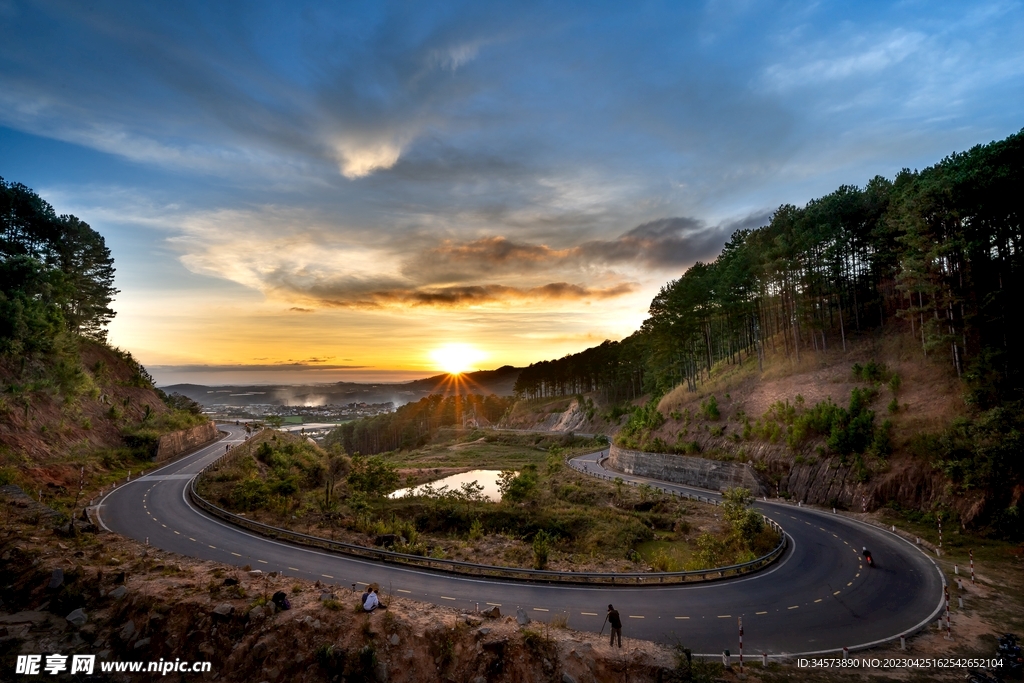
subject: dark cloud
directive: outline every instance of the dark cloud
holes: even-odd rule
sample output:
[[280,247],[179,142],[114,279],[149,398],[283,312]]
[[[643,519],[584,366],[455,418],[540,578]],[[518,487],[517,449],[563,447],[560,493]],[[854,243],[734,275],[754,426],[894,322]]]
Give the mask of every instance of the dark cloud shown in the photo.
[[547,270],[569,268],[581,271],[596,266],[613,266],[631,265],[645,268],[674,270],[686,267],[697,261],[714,259],[732,233],[739,229],[755,228],[768,223],[770,212],[763,211],[732,221],[711,225],[693,217],[679,217],[660,219],[642,224],[611,240],[590,240],[578,246],[558,248],[495,236],[468,241],[445,240],[438,246],[424,250],[404,264],[402,273],[408,277],[434,283],[463,281],[481,277],[512,274],[525,275]]
[[287,309],[290,311],[304,313],[308,313],[315,312],[315,309],[299,307],[294,306]]
[[384,308],[393,306],[406,307],[462,308],[475,305],[509,303],[602,300],[626,295],[636,290],[637,285],[633,283],[623,283],[603,288],[597,288],[562,282],[556,282],[534,287],[517,287],[499,284],[469,285],[442,287],[419,287],[366,290],[333,287],[328,283],[319,284],[302,291],[291,292],[312,299],[322,306],[345,308]]

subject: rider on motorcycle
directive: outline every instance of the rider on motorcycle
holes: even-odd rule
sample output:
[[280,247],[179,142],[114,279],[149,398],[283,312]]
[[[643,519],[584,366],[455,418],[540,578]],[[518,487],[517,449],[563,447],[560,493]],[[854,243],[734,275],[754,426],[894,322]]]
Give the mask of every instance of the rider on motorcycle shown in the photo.
[[862,553],[865,561],[868,565],[873,566],[873,561],[871,553],[866,547],[862,547]]

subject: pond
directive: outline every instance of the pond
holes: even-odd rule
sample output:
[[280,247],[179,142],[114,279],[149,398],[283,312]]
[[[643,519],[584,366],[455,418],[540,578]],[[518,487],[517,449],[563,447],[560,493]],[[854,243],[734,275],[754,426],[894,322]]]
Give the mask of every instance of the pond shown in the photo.
[[[429,483],[436,491],[446,486],[448,491],[459,491],[462,485],[473,481],[484,487],[481,495],[487,500],[498,503],[501,499],[501,494],[498,485],[498,480],[501,470],[473,470],[465,473],[452,475]],[[407,488],[400,489],[390,494],[388,498],[400,498],[409,495],[419,495],[422,491],[424,484],[411,489]]]

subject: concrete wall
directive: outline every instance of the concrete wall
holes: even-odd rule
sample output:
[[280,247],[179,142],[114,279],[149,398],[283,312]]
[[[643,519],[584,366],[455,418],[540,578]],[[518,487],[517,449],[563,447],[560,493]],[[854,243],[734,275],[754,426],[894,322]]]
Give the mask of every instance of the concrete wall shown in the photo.
[[174,432],[161,436],[159,441],[156,455],[153,461],[160,462],[171,459],[179,455],[199,447],[218,438],[219,434],[214,422],[210,420],[207,424]]
[[751,466],[745,463],[724,462],[695,457],[671,454],[651,453],[631,450],[612,445],[606,465],[625,473],[720,491],[733,487],[742,487],[750,489],[756,495],[763,495],[768,492]]

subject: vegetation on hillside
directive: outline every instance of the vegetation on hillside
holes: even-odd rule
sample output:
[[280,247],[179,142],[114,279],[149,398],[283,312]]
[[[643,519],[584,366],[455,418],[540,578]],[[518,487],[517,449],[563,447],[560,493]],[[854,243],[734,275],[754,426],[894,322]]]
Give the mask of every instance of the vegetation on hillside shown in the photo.
[[51,206],[28,187],[0,179],[0,416],[7,427],[0,436],[0,483],[18,483],[60,510],[76,499],[79,485],[88,493],[130,469],[138,471],[153,457],[161,434],[207,422],[197,404],[182,396],[167,396],[154,388],[152,376],[128,352],[106,345],[106,326],[116,314],[109,306],[115,293],[113,260],[102,236],[75,216],[57,214]]
[[[453,444],[442,431],[440,441],[424,449],[369,457],[328,452],[296,436],[268,431],[258,435],[217,464],[200,482],[201,493],[220,505],[255,518],[361,544],[384,544],[407,553],[516,566],[576,568],[592,566],[613,570],[640,570],[637,561],[659,570],[700,569],[746,560],[769,551],[778,539],[749,508],[750,496],[737,491],[733,507],[724,507],[725,526],[712,515],[717,509],[665,495],[648,486],[634,488],[618,483],[596,481],[565,466],[564,456],[601,445],[580,437],[469,433]],[[489,502],[473,482],[456,489],[428,484],[418,487],[416,495],[395,499],[385,497],[400,484],[399,470],[432,472],[435,479],[454,466],[463,469],[484,467],[503,470],[498,480],[503,502]]]

